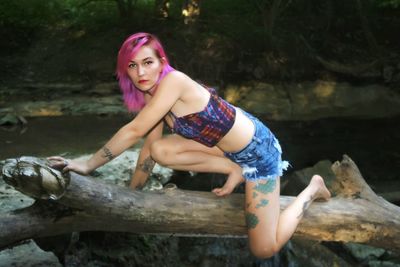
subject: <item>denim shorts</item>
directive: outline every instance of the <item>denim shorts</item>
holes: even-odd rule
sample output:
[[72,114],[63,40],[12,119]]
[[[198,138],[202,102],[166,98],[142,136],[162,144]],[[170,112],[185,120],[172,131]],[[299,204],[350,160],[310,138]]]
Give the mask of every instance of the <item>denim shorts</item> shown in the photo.
[[281,159],[282,150],[278,140],[274,135],[261,121],[250,114],[242,110],[243,114],[247,116],[252,121],[255,126],[255,132],[249,144],[241,150],[237,152],[225,152],[225,156],[242,167],[243,177],[248,181],[256,181],[272,179],[282,176],[284,170],[288,169],[289,163]]

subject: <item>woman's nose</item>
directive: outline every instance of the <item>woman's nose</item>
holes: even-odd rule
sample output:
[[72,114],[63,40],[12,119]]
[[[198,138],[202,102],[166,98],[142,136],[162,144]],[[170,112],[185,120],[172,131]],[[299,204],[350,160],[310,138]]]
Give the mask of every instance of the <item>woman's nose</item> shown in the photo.
[[145,74],[144,69],[143,67],[139,66],[137,68],[137,72],[139,76],[141,76]]

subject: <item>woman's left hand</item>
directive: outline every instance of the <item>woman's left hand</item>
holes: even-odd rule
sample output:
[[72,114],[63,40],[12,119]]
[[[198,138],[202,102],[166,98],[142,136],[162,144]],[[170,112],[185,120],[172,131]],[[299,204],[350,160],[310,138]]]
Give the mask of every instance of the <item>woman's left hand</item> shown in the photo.
[[53,156],[47,158],[47,159],[52,162],[51,167],[62,170],[62,172],[73,171],[74,171],[81,174],[86,175],[90,173],[90,170],[87,164],[87,162],[72,160],[66,159],[60,156]]

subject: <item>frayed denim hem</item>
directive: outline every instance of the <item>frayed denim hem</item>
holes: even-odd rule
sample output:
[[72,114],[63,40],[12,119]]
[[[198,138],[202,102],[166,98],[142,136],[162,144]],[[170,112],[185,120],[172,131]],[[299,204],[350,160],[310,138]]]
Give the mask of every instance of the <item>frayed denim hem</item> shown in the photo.
[[287,161],[281,161],[278,167],[278,173],[269,174],[266,176],[259,177],[258,175],[258,171],[256,167],[251,167],[244,165],[242,167],[242,174],[246,181],[256,182],[268,180],[275,179],[282,176],[284,171],[285,171],[290,167],[290,163]]
[[286,170],[289,166],[289,162],[283,161],[281,157],[282,149],[277,138],[274,135],[262,122],[250,114],[244,111],[241,111],[253,122],[255,129],[254,134],[250,142],[241,150],[237,152],[225,152],[224,155],[239,165],[242,169],[242,174],[246,181],[257,181],[273,179],[282,176],[284,170]]

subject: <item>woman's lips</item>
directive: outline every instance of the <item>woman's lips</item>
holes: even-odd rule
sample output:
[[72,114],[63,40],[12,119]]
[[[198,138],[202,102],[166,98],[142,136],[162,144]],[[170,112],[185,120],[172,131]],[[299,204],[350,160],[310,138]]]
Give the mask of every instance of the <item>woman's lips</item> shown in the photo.
[[138,81],[140,85],[141,84],[148,82],[147,81],[149,80],[140,80]]

